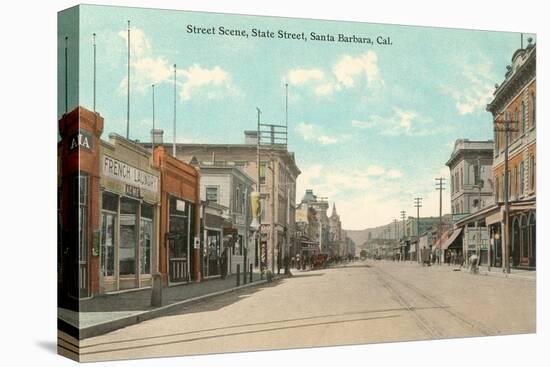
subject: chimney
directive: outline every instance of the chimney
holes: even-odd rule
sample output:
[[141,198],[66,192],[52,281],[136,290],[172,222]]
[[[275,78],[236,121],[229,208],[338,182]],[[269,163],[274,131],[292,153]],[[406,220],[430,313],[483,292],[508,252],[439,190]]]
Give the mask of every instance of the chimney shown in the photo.
[[248,131],[244,131],[245,139],[245,144],[254,145],[258,144],[257,143],[258,136],[258,132],[254,130],[246,130]]
[[164,131],[161,129],[151,129],[151,135],[152,143],[155,144],[163,144],[163,135]]

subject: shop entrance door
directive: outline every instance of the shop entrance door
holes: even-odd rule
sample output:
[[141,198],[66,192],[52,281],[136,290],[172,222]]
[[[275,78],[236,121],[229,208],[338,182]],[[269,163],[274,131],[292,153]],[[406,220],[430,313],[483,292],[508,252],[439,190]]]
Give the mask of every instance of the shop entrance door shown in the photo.
[[220,270],[221,250],[221,239],[220,232],[216,231],[208,230],[207,233],[206,247],[207,245],[206,254],[206,269],[205,276],[216,276],[221,274]]
[[170,202],[169,231],[168,235],[169,253],[168,252],[169,280],[172,283],[179,283],[189,281],[189,235],[190,231],[189,210],[189,204],[182,200],[171,197]]
[[137,281],[136,274],[138,274],[136,257],[138,238],[138,222],[137,222],[139,206],[139,201],[122,197],[120,201],[120,241],[118,253],[119,279],[119,289],[127,289],[137,287]]

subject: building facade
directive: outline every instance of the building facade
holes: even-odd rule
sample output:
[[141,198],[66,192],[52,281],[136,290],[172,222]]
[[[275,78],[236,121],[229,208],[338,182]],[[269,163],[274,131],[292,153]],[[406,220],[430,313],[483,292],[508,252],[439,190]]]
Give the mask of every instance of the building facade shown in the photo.
[[158,271],[159,255],[159,244],[160,172],[153,164],[151,153],[133,142],[115,134],[109,134],[109,141],[101,141],[99,162],[100,170],[100,193],[99,197],[100,223],[99,255],[100,259],[99,286],[100,294],[127,289],[150,287],[152,283],[152,274]]
[[[517,267],[532,269],[536,268],[536,102],[536,46],[529,38],[527,47],[519,49],[512,55],[511,64],[507,66],[504,82],[496,86],[492,101],[488,104],[487,109],[493,116],[494,137],[495,141],[493,172],[495,184],[494,199],[497,204],[497,209],[490,219],[490,237],[492,242],[501,247],[506,266]],[[507,164],[508,170],[504,172]]]
[[446,163],[450,171],[451,210],[453,214],[459,215],[472,213],[486,207],[491,206],[494,202],[493,198],[494,182],[492,173],[493,155],[493,149],[494,145],[493,141],[471,141],[467,139],[458,139],[455,143],[453,152],[450,158]]
[[[273,272],[278,271],[282,266],[284,256],[292,256],[291,252],[295,241],[296,179],[301,172],[296,164],[293,153],[288,151],[285,145],[258,146],[254,134],[246,134],[244,144],[176,144],[176,157],[185,162],[200,165],[204,162],[213,162],[217,165],[232,164],[242,169],[248,176],[252,177],[260,190],[262,211],[261,216],[261,235],[254,247],[255,258],[253,263]],[[150,148],[152,143],[142,143],[143,146]],[[169,149],[172,144],[163,144]]]
[[230,274],[236,272],[238,265],[241,272],[248,268],[250,263],[254,263],[255,257],[255,247],[250,232],[250,225],[251,219],[249,198],[255,182],[242,168],[226,163],[222,165],[211,162],[204,162],[200,164],[201,178],[201,199],[209,204],[215,203],[227,208],[225,212],[226,223],[222,231],[226,235],[235,229],[235,240],[225,242],[230,245],[226,253],[228,268],[224,270]]

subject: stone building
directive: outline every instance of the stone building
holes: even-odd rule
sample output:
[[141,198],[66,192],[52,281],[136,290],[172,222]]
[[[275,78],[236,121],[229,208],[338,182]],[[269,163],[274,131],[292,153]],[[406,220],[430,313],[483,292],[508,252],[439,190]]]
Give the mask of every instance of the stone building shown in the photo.
[[460,215],[472,213],[481,209],[492,205],[494,201],[493,199],[494,181],[492,175],[493,151],[493,141],[472,141],[468,139],[458,139],[455,143],[453,151],[450,158],[446,163],[450,171],[450,181],[449,186],[451,193],[451,208],[452,214]]

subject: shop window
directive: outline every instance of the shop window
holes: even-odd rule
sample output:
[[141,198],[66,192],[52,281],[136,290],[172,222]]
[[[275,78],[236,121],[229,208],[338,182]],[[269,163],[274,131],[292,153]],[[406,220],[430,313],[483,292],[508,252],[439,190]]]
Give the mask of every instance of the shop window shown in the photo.
[[233,255],[242,255],[243,253],[243,237],[242,235],[238,235],[237,241],[235,243],[233,247]]
[[522,215],[521,220],[521,257],[524,258],[528,258],[529,256],[529,246],[530,248],[529,239],[529,234],[527,221],[527,217],[526,215]]
[[134,275],[136,271],[136,253],[137,231],[137,221],[138,201],[123,197],[120,201],[120,235],[119,258],[119,275]]
[[154,210],[153,205],[143,203],[141,206],[140,236],[140,274],[151,274],[151,254],[153,243],[153,216]]
[[81,175],[75,178],[75,182],[78,187],[75,191],[78,192],[78,223],[79,261],[83,262],[87,260],[87,238],[88,208],[87,204],[88,194],[88,177]]
[[102,193],[101,235],[100,252],[100,264],[102,276],[114,276],[115,246],[115,235],[116,221],[118,209],[118,196],[107,192]]
[[218,200],[218,187],[206,187],[206,200],[210,202],[217,202]]

